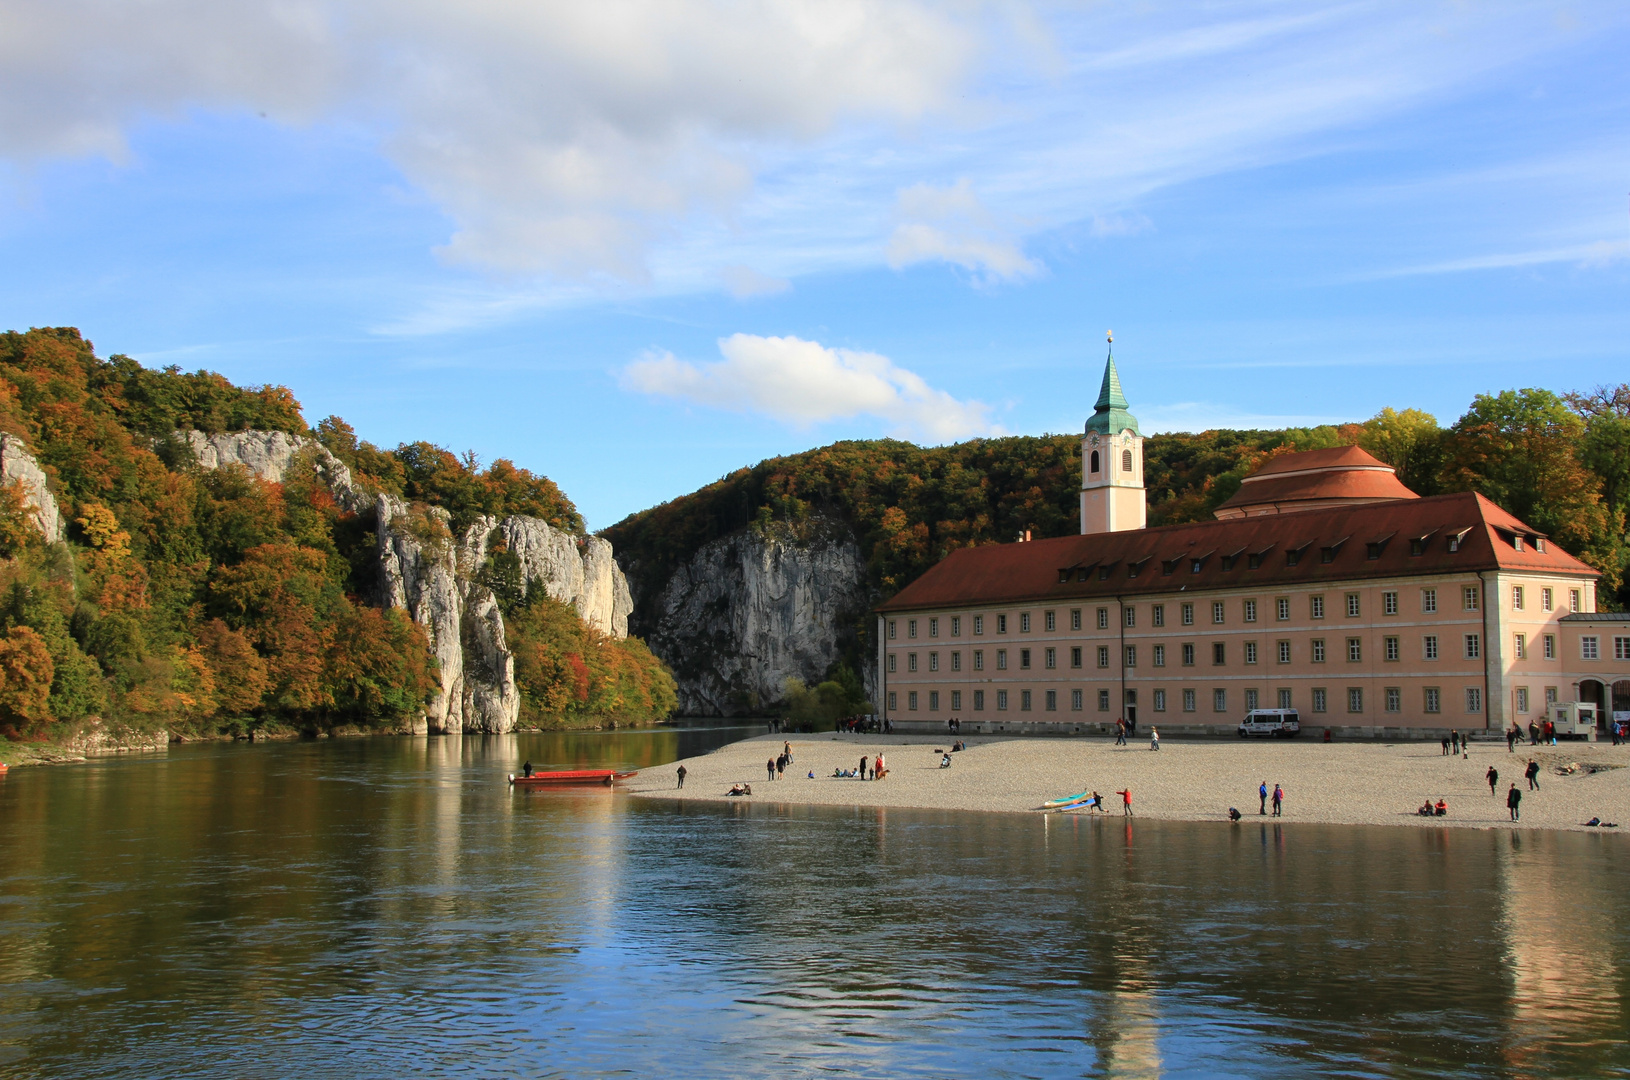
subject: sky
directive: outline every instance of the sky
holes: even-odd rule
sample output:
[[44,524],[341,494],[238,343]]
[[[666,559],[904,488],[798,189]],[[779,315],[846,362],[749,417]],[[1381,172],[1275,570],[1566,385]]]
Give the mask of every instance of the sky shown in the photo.
[[1423,409],[1452,424],[1476,394],[1534,385],[1565,392],[1630,378],[1630,4],[1607,2],[1024,2],[1020,0],[602,0],[586,3],[402,0],[0,0],[0,328],[77,325],[100,353],[291,387],[312,423],[336,413],[380,446],[420,438],[555,478],[596,530],[768,457],[848,438],[902,437],[930,445],[989,435],[1080,431],[1099,389],[1109,330],[1124,388],[1144,432],[1360,421],[1386,407]]

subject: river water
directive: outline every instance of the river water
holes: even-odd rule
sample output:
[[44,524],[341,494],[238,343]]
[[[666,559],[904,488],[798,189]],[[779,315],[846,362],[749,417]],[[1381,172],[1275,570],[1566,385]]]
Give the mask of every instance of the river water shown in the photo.
[[1621,835],[1138,821],[643,801],[601,790],[513,793],[502,778],[520,764],[653,766],[745,734],[718,730],[176,747],[169,755],[15,771],[0,782],[0,1077],[1154,1077],[1522,1077],[1630,1075],[1630,849]]

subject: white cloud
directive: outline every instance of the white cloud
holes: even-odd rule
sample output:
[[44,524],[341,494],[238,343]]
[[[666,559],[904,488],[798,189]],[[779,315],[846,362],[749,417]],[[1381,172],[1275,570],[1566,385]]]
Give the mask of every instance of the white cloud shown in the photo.
[[897,213],[901,221],[892,234],[887,249],[888,264],[897,270],[919,262],[938,260],[956,265],[986,280],[1016,280],[1040,274],[1041,265],[1024,255],[1013,228],[999,221],[978,199],[968,178],[964,178],[946,189],[918,183],[898,193]]
[[795,337],[764,337],[738,333],[718,342],[723,360],[703,365],[682,361],[665,351],[651,351],[624,369],[620,380],[626,389],[734,411],[756,412],[796,424],[805,425],[866,415],[885,420],[895,433],[946,441],[1000,432],[989,420],[989,407],[976,401],[959,401],[947,393],[931,388],[919,375],[897,366],[881,354],[829,347]]
[[791,289],[791,284],[788,280],[763,274],[749,267],[741,265],[731,265],[722,268],[719,273],[722,280],[731,294],[738,299],[743,299],[783,293]]

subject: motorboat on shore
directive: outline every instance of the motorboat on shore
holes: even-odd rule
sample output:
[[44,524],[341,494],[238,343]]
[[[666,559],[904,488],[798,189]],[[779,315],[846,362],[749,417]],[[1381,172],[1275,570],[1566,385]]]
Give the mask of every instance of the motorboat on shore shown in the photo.
[[532,788],[567,786],[601,786],[610,787],[617,781],[635,776],[637,771],[619,772],[607,769],[588,770],[562,770],[535,772],[530,775],[508,774],[508,781],[513,787]]

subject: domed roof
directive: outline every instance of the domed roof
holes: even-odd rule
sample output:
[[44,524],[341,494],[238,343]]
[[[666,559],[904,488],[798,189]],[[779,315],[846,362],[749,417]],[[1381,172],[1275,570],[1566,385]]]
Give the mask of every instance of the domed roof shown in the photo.
[[1420,498],[1397,479],[1395,470],[1355,445],[1276,456],[1242,481],[1239,491],[1217,508],[1214,515],[1219,519],[1285,513],[1336,506]]

